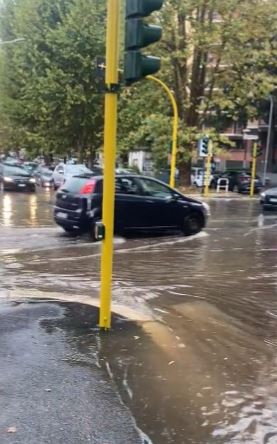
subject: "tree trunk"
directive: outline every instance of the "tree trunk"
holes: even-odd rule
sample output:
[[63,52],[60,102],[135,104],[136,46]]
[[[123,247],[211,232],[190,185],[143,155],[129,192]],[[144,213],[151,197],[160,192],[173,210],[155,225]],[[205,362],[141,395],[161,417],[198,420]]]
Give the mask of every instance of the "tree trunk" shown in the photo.
[[178,165],[179,172],[180,178],[180,186],[184,186],[187,187],[191,185],[191,160],[184,161],[182,160]]
[[82,164],[84,160],[84,148],[83,146],[79,146],[78,148],[79,156],[78,154],[79,162],[80,163]]
[[95,148],[91,143],[89,147],[89,152],[88,167],[91,168],[93,167],[95,160]]

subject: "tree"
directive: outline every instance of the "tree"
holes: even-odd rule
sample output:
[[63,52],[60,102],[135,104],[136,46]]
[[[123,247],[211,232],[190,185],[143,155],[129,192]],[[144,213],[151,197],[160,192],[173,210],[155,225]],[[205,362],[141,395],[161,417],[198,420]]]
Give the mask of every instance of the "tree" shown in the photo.
[[95,57],[104,53],[105,3],[94,0],[22,0],[19,4],[7,1],[4,3],[2,39],[6,39],[15,36],[24,36],[25,40],[23,44],[6,47],[2,58],[4,65],[2,80],[3,111],[15,137],[20,136],[19,144],[35,151],[52,151],[63,154],[72,151],[78,154],[81,160],[88,151],[93,156],[95,150],[100,144],[103,122],[103,100],[98,91],[94,65]]
[[[24,36],[25,41],[17,45],[3,46],[0,53],[1,67],[0,105],[1,131],[7,143],[25,147],[35,152],[44,150],[62,154],[71,150],[78,153],[80,158],[90,152],[92,156],[96,148],[101,145],[103,128],[103,95],[99,94],[94,62],[96,56],[105,56],[105,0],[3,0],[1,24],[1,39],[6,40]],[[164,31],[162,41],[156,45],[157,55],[161,56],[163,64],[159,75],[173,90],[177,99],[180,118],[178,149],[178,165],[183,183],[189,182],[191,159],[195,150],[197,137],[208,131],[220,145],[220,133],[230,120],[246,122],[248,118],[259,114],[261,100],[276,87],[276,33],[275,28],[277,9],[275,0],[165,0],[162,10],[156,14],[157,23],[161,23]],[[122,88],[120,99],[119,126],[119,149],[123,157],[136,145],[148,147],[152,152],[157,166],[166,165],[171,137],[171,107],[163,92],[153,82],[145,81],[134,85],[130,88]]]

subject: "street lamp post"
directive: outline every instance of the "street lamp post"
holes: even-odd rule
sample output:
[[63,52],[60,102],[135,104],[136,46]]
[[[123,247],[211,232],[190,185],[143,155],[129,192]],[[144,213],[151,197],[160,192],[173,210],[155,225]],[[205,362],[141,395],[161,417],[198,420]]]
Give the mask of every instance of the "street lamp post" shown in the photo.
[[271,138],[271,132],[273,116],[274,102],[273,97],[270,93],[269,97],[270,101],[270,110],[268,126],[267,139],[266,143],[265,158],[264,162],[263,181],[263,185],[265,185],[266,181],[267,168],[268,164],[269,151]]
[[175,186],[175,175],[176,167],[177,147],[178,125],[178,118],[179,120],[178,112],[177,103],[175,98],[174,95],[166,84],[158,78],[152,75],[148,75],[146,78],[154,81],[160,85],[166,92],[171,102],[173,111],[173,115],[172,138],[171,160],[170,177],[170,185],[173,189]]

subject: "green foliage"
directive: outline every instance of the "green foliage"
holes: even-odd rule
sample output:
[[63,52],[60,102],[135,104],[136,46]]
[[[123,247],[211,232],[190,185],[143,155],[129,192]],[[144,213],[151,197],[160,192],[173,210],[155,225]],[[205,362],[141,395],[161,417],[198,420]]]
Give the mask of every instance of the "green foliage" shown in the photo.
[[88,150],[91,154],[100,145],[103,123],[103,96],[98,92],[95,74],[95,57],[104,54],[105,10],[105,3],[94,0],[22,0],[19,4],[6,1],[3,10],[2,39],[7,40],[20,36],[24,37],[24,43],[2,46],[2,120],[13,135],[12,141],[17,140],[17,145],[36,151],[52,151],[60,154],[72,151],[83,157]]
[[[12,45],[5,45],[0,48],[1,83],[0,98],[1,144],[24,147],[33,152],[48,151],[62,154],[71,150],[81,157],[101,146],[103,135],[103,94],[99,94],[94,62],[96,56],[105,56],[105,0],[2,0],[1,39],[8,40],[24,36],[24,42]],[[179,165],[189,162],[194,153],[198,137],[208,132],[218,148],[227,141],[219,135],[231,120],[243,122],[260,114],[264,98],[276,88],[276,25],[277,5],[275,0],[165,0],[163,9],[155,14],[155,19],[163,28],[163,37],[161,42],[151,48],[150,53],[159,55],[162,59],[162,69],[158,74],[174,92],[177,101],[180,118],[178,136],[178,159]],[[164,92],[156,83],[147,80],[121,90],[119,105],[119,153],[123,156],[136,146],[148,147],[153,153],[156,164],[163,167],[167,162],[172,132],[172,111],[170,103]],[[121,63],[123,58],[123,35],[121,41]],[[122,1],[122,29],[124,22]]]

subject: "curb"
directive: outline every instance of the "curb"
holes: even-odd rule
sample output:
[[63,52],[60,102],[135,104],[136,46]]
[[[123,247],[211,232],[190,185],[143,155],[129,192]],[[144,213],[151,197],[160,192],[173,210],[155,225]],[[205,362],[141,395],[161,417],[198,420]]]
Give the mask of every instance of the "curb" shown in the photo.
[[219,199],[224,199],[242,201],[259,201],[260,197],[258,196],[252,196],[254,197],[239,195],[238,196],[231,194],[217,194],[211,193],[207,196],[205,196],[201,194],[186,194],[187,197],[203,200],[215,199],[215,200]]

